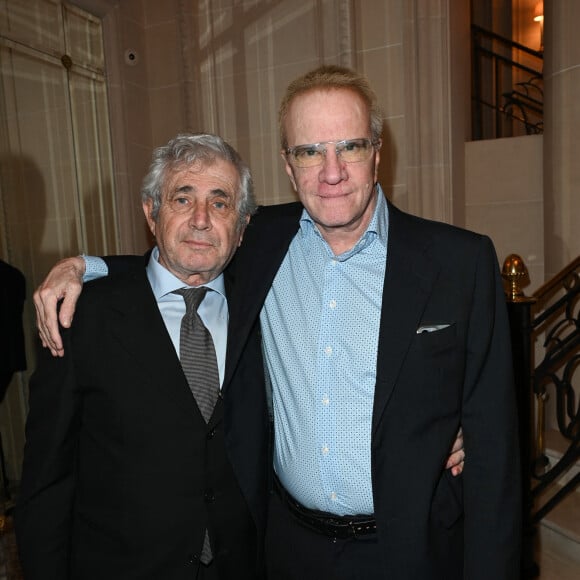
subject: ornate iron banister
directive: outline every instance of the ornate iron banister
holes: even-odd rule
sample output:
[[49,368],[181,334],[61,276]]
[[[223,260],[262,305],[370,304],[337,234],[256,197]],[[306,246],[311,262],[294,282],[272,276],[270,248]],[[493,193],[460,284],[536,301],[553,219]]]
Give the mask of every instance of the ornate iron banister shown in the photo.
[[[550,465],[545,454],[544,436],[539,437],[536,461],[534,462],[532,475],[539,482],[532,490],[533,497],[537,497],[571,468],[580,458],[580,407],[573,380],[576,371],[580,366],[580,255],[556,276],[538,289],[534,294],[536,300],[532,314],[532,325],[533,335],[537,340],[543,334],[544,356],[533,372],[533,390],[538,401],[538,417],[542,426],[545,426],[545,403],[550,395],[549,389],[553,391],[556,399],[556,419],[559,432],[568,442],[568,447],[562,456],[554,465]],[[538,521],[580,484],[580,474],[565,483],[557,493],[534,513],[532,517],[533,521]]]
[[[580,364],[580,256],[549,281],[536,290],[531,298],[526,297],[521,288],[527,277],[527,269],[519,256],[512,255],[505,259],[502,274],[507,284],[506,293],[511,326],[515,376],[519,410],[524,506],[524,554],[521,569],[529,571],[522,577],[533,577],[537,568],[533,562],[533,540],[536,524],[567,496],[580,485],[580,472],[562,485],[556,484],[580,458],[580,406],[577,401],[578,396],[574,389],[574,375]],[[553,391],[556,401],[555,410],[558,430],[568,443],[562,457],[551,466],[545,453],[546,402]],[[543,357],[533,368],[533,344],[542,338]],[[536,400],[536,429],[532,429],[534,413],[533,394]]]
[[526,134],[543,133],[543,53],[477,26],[472,25],[472,98],[473,102],[472,135],[473,139],[495,138],[512,136],[514,123],[521,126]]

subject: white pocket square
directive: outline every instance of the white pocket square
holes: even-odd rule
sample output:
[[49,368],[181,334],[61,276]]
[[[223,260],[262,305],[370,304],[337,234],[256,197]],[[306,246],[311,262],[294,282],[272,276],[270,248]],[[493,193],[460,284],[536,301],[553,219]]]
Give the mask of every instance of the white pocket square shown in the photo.
[[417,328],[416,334],[420,334],[426,332],[433,332],[441,330],[446,328],[450,326],[450,324],[436,324],[432,325],[423,325]]

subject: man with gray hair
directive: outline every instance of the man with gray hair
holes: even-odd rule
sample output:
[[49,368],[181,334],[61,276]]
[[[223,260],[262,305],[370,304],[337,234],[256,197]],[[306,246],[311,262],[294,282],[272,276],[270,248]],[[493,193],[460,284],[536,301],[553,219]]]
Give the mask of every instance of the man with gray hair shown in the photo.
[[243,353],[228,341],[228,280],[222,273],[238,247],[255,206],[251,173],[234,149],[214,134],[185,134],[155,150],[150,170],[143,182],[142,207],[157,244],[140,268],[89,283],[78,303],[75,323],[61,335],[67,349],[63,357],[54,358],[44,349],[30,383],[30,408],[26,430],[26,446],[16,525],[21,562],[26,580],[130,580],[255,579],[261,577],[261,538],[265,524],[267,413],[264,386],[254,368],[260,342],[251,338]]

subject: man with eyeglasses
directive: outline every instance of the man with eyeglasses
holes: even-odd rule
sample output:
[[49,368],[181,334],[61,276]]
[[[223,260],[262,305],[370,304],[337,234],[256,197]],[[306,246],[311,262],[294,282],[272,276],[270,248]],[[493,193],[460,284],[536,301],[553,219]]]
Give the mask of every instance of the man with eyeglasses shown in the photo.
[[[261,208],[246,230],[245,240],[228,269],[236,281],[235,303],[229,315],[246,320],[235,339],[242,342],[259,321],[274,429],[274,478],[266,542],[269,578],[280,580],[351,580],[357,578],[404,580],[514,579],[518,577],[520,529],[517,434],[507,317],[494,248],[487,237],[405,214],[387,201],[377,180],[383,123],[373,91],[364,77],[341,67],[323,66],[291,82],[282,101],[279,117],[282,153],[286,171],[301,202]],[[57,353],[60,346],[53,319],[55,299],[65,296],[60,319],[68,323],[79,287],[76,281],[42,286],[36,297],[42,340]],[[461,425],[470,459],[462,476],[454,479],[445,467],[447,453]]]
[[[248,309],[260,315],[266,370],[272,389],[275,432],[275,495],[271,503],[266,545],[270,579],[472,579],[518,579],[520,514],[516,417],[507,316],[496,257],[491,241],[484,236],[406,215],[387,201],[377,181],[383,123],[373,91],[364,77],[340,67],[324,66],[295,80],[288,88],[279,112],[282,153],[287,173],[301,203],[261,209],[234,263],[252,282],[239,291]],[[468,462],[462,476],[454,479],[441,466],[459,425],[463,426]]]

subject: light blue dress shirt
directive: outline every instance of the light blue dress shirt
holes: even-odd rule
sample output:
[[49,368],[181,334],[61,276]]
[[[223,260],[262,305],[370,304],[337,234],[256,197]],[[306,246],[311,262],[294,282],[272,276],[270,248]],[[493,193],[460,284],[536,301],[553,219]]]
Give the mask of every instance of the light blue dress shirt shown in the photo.
[[[147,268],[147,275],[160,311],[176,351],[179,357],[179,347],[181,322],[186,310],[183,296],[172,294],[174,290],[187,286],[158,262],[159,251],[156,246],[152,252]],[[211,334],[217,357],[220,385],[223,384],[227,341],[228,307],[225,292],[223,275],[220,276],[204,285],[211,289],[204,298],[198,309],[198,314]],[[108,269],[106,263],[101,258],[89,256],[83,256],[86,266],[86,270],[83,280],[87,281],[108,275]]]
[[382,190],[377,186],[378,202],[369,226],[353,249],[336,257],[305,210],[302,215],[299,229],[277,274],[260,315],[266,366],[271,381],[275,431],[275,470],[285,488],[306,507],[339,514],[370,514],[374,512],[371,477],[371,430],[382,297],[387,255],[388,209]]

